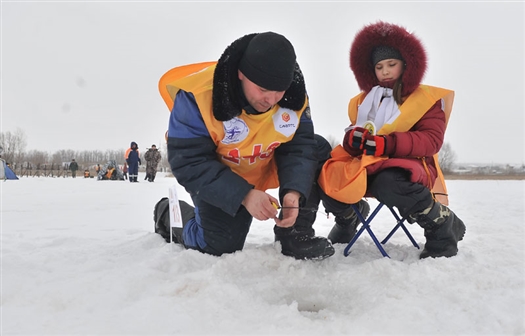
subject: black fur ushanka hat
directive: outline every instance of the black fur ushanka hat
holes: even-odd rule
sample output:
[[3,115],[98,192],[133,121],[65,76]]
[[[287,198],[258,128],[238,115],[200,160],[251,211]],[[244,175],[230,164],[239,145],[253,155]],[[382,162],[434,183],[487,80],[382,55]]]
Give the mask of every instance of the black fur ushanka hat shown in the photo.
[[[212,99],[213,113],[215,118],[220,121],[227,121],[241,114],[244,103],[241,94],[241,86],[238,77],[239,64],[250,41],[259,34],[255,33],[246,35],[236,40],[227,47],[219,59],[214,73]],[[282,98],[277,104],[282,107],[297,111],[303,107],[306,96],[306,90],[303,75],[296,61],[292,82]]]

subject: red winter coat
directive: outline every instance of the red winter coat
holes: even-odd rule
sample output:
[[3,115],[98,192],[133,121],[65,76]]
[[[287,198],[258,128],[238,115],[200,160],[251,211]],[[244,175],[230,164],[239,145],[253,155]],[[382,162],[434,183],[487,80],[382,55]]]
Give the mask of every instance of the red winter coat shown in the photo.
[[[367,167],[367,175],[375,174],[387,168],[397,167],[405,169],[411,172],[411,182],[419,183],[428,186],[432,186],[437,178],[437,171],[433,156],[434,154],[438,153],[443,143],[446,126],[446,118],[441,106],[441,101],[438,101],[408,132],[393,132],[386,136],[388,151],[393,151],[389,155],[389,159],[375,163]],[[428,171],[428,175],[423,162],[425,160]]]
[[[405,169],[411,173],[410,181],[422,184],[432,189],[438,201],[443,204],[448,204],[445,181],[437,161],[437,154],[443,143],[446,126],[451,111],[454,98],[454,91],[420,84],[428,66],[426,52],[420,40],[412,33],[400,26],[380,21],[366,26],[357,33],[350,51],[350,67],[362,92],[361,94],[351,99],[349,106],[349,120],[355,125],[359,105],[375,85],[385,86],[386,83],[379,83],[371,59],[374,49],[379,46],[386,46],[399,51],[406,66],[402,76],[402,96],[407,99],[399,106],[402,113],[391,125],[383,125],[378,133],[385,136],[387,141],[386,156],[376,157],[368,155],[353,157],[340,145],[335,147],[330,158],[323,167],[318,182],[328,195],[344,203],[356,203],[365,195],[367,187],[367,175],[375,174],[387,168],[397,167]],[[440,105],[444,100],[444,106]]]
[[[442,145],[447,122],[453,103],[454,92],[446,89],[421,85],[400,107],[401,114],[390,124],[384,124],[378,132],[386,137],[386,155],[379,157],[370,155],[352,156],[340,145],[336,146],[332,152],[331,157],[323,166],[318,182],[326,194],[339,201],[350,204],[355,203],[365,196],[367,188],[367,175],[375,174],[384,169],[393,167],[405,169],[410,172],[410,180],[415,183],[419,183],[431,189],[442,204],[448,204],[445,182],[437,161],[437,154]],[[349,106],[349,119],[355,125],[358,107],[365,97],[363,93],[351,99]],[[442,110],[443,100],[445,104]]]

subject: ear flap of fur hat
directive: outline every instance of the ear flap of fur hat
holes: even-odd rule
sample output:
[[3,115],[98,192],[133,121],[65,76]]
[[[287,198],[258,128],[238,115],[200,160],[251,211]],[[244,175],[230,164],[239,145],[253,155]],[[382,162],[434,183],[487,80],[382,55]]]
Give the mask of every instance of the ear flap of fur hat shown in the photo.
[[[252,38],[257,35],[256,33],[246,35],[232,42],[225,50],[218,61],[214,74],[213,85],[212,102],[213,112],[216,119],[220,121],[227,121],[238,115],[242,109],[242,104],[239,100],[238,95],[239,90],[241,90],[236,69],[243,55],[243,52],[247,47]],[[234,63],[237,66],[233,67]]]
[[[230,120],[242,113],[243,103],[240,93],[241,87],[238,77],[238,71],[241,60],[251,40],[258,34],[255,33],[244,36],[236,40],[227,47],[219,59],[214,73],[212,99],[212,104],[214,117],[220,121],[225,121]],[[282,107],[294,110],[299,110],[303,107],[306,96],[306,90],[303,75],[297,63],[296,62],[292,82],[282,98],[278,103]]]
[[350,65],[360,89],[368,93],[374,86],[378,85],[378,81],[375,75],[374,66],[372,62],[372,53],[376,47],[383,46],[393,48],[399,52],[405,62],[405,68],[402,79],[402,95],[405,96],[413,92],[421,83],[427,68],[427,55],[422,43],[415,35],[409,32],[404,27],[380,21],[379,22],[365,26],[356,35],[350,49]]

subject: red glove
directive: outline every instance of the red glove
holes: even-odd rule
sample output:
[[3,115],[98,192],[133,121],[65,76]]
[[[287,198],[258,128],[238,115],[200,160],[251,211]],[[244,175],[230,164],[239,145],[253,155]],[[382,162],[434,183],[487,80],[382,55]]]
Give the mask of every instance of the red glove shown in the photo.
[[369,133],[370,132],[366,129],[358,126],[350,130],[349,131],[349,135],[348,142],[350,146],[354,148],[363,150],[364,146],[364,140]]
[[[358,131],[357,135],[354,129],[356,128],[353,129],[346,132],[342,143],[343,147],[347,153],[348,153],[352,156],[358,156],[362,155],[363,151],[362,146],[362,132]],[[363,131],[367,132],[369,131],[365,130]],[[356,147],[354,147],[354,142]],[[356,127],[359,128],[361,127]]]
[[389,152],[387,150],[387,141],[385,136],[380,136],[382,135],[376,136],[368,134],[367,134],[364,140],[364,151],[367,155],[382,156]]

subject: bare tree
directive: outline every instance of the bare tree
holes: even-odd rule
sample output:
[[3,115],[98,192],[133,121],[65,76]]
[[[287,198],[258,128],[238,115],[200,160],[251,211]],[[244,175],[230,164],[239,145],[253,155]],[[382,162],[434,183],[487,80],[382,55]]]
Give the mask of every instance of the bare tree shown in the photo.
[[69,149],[64,149],[56,152],[53,156],[53,158],[57,157],[59,158],[61,163],[67,162],[69,163],[72,159],[76,159],[76,157],[78,153],[73,150]]
[[450,144],[445,142],[440,150],[438,155],[439,165],[441,168],[444,174],[451,173],[455,163],[456,159],[456,155],[452,148]]
[[45,164],[49,162],[49,155],[47,152],[36,150],[30,150],[26,155],[26,160],[31,163],[31,164],[36,166],[36,169],[41,169],[41,167]]
[[123,149],[116,149],[118,150],[113,149],[109,149],[105,151],[104,156],[104,162],[106,162],[110,160],[115,160],[119,164],[123,164],[124,162],[125,150]]
[[8,162],[15,163],[22,163],[24,154],[27,144],[27,139],[25,134],[23,130],[18,128],[14,133],[9,132],[0,132],[0,145],[3,149],[2,157]]
[[104,153],[102,151],[98,150],[93,150],[95,151],[89,151],[89,159],[88,161],[93,164],[96,164],[105,163],[104,157]]

